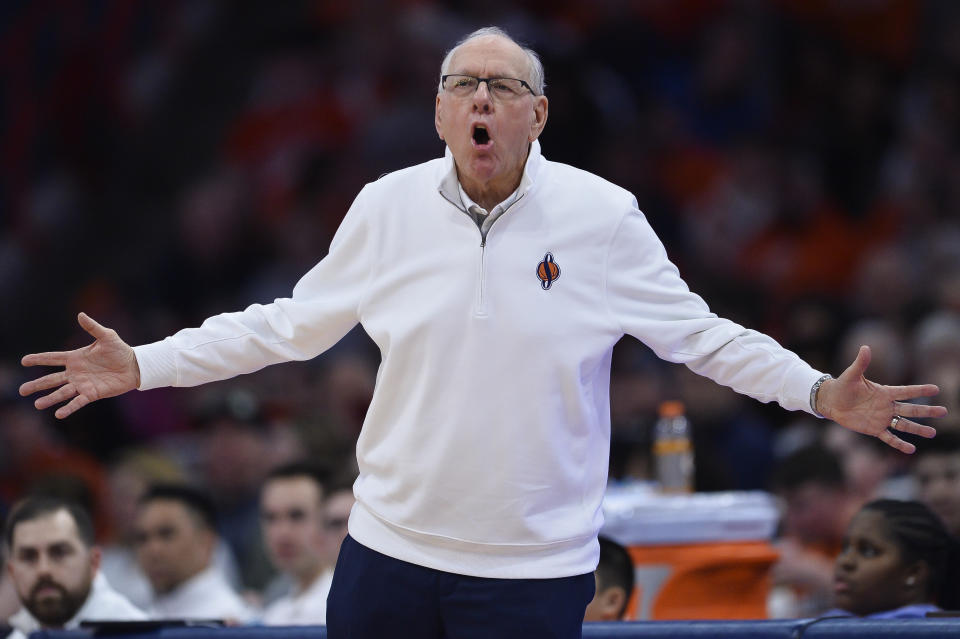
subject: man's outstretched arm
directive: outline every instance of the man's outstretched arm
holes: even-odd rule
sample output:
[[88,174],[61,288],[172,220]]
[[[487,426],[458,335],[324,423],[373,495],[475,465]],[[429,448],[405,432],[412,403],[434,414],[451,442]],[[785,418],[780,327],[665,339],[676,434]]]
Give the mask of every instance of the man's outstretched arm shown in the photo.
[[102,326],[81,312],[78,323],[94,338],[93,344],[71,351],[30,354],[21,359],[24,366],[58,366],[64,369],[23,384],[20,388],[21,396],[51,390],[34,402],[37,409],[44,409],[66,401],[54,414],[61,420],[93,401],[119,395],[138,388],[147,389],[165,386],[192,386],[252,372],[275,363],[313,358],[336,343],[359,321],[358,308],[365,294],[376,259],[371,236],[374,225],[368,218],[373,208],[365,204],[364,189],[355,200],[331,243],[329,254],[299,280],[290,298],[278,299],[269,304],[253,304],[242,311],[211,316],[199,327],[185,329],[161,341],[132,348],[112,330]]
[[138,388],[140,381],[139,367],[133,349],[121,339],[115,331],[102,326],[84,313],[79,313],[78,318],[79,325],[94,338],[94,342],[81,348],[70,351],[38,353],[24,356],[21,363],[25,366],[60,366],[64,369],[22,384],[19,391],[24,397],[39,391],[56,389],[34,401],[35,408],[42,410],[59,403],[69,402],[56,410],[55,416],[61,420],[90,403],[99,399],[116,396]]

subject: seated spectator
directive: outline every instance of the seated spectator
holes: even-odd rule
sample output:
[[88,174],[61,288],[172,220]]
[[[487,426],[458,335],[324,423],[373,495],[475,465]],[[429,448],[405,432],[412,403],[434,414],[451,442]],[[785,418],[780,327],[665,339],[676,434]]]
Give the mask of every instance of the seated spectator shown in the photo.
[[34,631],[42,629],[70,629],[78,627],[82,620],[144,620],[146,615],[110,586],[105,577],[99,573],[100,551],[94,543],[94,529],[90,516],[79,507],[69,502],[47,497],[28,497],[14,506],[9,515],[4,532],[7,555],[7,567],[22,608],[9,619],[14,630],[11,637],[24,637]]
[[268,605],[261,618],[265,625],[323,625],[326,620],[326,600],[332,581],[334,564],[324,554],[325,531],[323,507],[325,478],[320,471],[305,463],[292,463],[277,468],[269,473],[261,493],[261,519],[266,549],[273,565],[293,581],[293,591]]
[[818,444],[795,451],[780,463],[773,481],[774,491],[784,502],[781,536],[776,545],[781,557],[771,571],[777,597],[779,609],[770,614],[775,617],[802,617],[815,616],[826,610],[830,601],[834,560],[841,550],[843,536],[853,514],[860,505],[849,490],[840,457]]
[[153,595],[148,611],[159,619],[218,619],[233,623],[247,622],[251,617],[251,611],[211,562],[217,541],[214,506],[208,496],[198,490],[185,485],[159,484],[150,488],[140,500],[135,520],[134,536],[138,562],[151,584]]
[[598,567],[595,572],[596,588],[594,597],[587,606],[584,621],[612,621],[623,620],[634,590],[635,570],[631,557],[625,548],[611,539],[599,536],[600,554]]
[[[151,585],[138,563],[134,535],[135,518],[140,499],[152,485],[166,483],[185,483],[187,474],[173,458],[158,450],[142,448],[126,450],[109,468],[109,509],[112,521],[110,527],[114,534],[112,540],[102,546],[101,571],[116,588],[125,594],[132,603],[144,609],[149,606],[153,595]],[[239,574],[236,560],[230,548],[222,539],[218,538],[212,561],[218,571],[234,586],[239,586]]]
[[960,537],[960,433],[947,431],[938,433],[936,438],[919,442],[912,469],[912,475],[916,481],[917,490],[916,498],[931,508],[942,520],[952,535]]
[[111,521],[112,538],[102,545],[101,572],[137,606],[146,609],[152,597],[151,585],[137,563],[134,541],[133,527],[139,500],[151,485],[164,482],[185,481],[185,475],[174,461],[161,453],[144,449],[124,452],[108,469],[109,500],[108,505]]
[[220,538],[236,560],[235,567],[239,570],[238,581],[230,583],[238,590],[260,591],[274,574],[261,537],[259,498],[263,481],[271,468],[290,458],[285,456],[279,459],[270,436],[269,418],[262,408],[258,393],[232,384],[225,389],[220,387],[204,389],[200,400],[193,411],[193,423],[198,435],[198,479],[215,504],[217,515],[217,528]]
[[851,522],[844,540],[843,549],[836,562],[834,584],[836,607],[823,616],[854,616],[882,619],[922,617],[933,610],[960,608],[960,542],[948,532],[939,518],[926,506],[919,502],[881,499],[868,503],[857,513]]

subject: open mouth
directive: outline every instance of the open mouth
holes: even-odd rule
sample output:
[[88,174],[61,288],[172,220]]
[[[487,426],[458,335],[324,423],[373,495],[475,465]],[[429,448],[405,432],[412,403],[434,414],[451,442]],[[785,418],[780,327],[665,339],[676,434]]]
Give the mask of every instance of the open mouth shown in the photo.
[[487,146],[490,142],[490,136],[485,126],[479,124],[474,126],[472,134],[472,138],[474,145],[480,147]]

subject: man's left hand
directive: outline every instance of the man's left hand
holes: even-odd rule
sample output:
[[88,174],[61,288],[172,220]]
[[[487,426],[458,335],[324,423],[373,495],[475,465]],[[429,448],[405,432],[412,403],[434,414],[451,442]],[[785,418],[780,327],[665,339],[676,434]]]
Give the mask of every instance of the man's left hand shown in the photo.
[[904,453],[910,454],[915,451],[915,446],[899,438],[894,431],[909,433],[927,438],[933,437],[936,433],[935,428],[917,423],[911,419],[944,417],[947,413],[946,407],[908,403],[914,398],[935,396],[940,388],[932,384],[897,386],[888,386],[875,383],[865,378],[864,374],[871,360],[871,349],[867,346],[861,346],[856,359],[838,378],[824,382],[817,395],[817,412],[851,430],[876,437]]

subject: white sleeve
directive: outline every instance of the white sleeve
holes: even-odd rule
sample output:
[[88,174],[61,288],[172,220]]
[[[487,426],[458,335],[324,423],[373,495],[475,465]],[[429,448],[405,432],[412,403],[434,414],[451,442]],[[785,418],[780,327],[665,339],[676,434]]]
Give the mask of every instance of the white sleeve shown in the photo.
[[364,190],[360,192],[331,242],[329,254],[297,282],[291,298],[280,298],[269,304],[254,304],[240,312],[225,313],[208,318],[200,327],[184,329],[161,341],[134,348],[141,375],[140,391],[165,386],[193,386],[255,371],[275,363],[313,358],[339,341],[359,320],[359,308],[373,271],[376,253],[370,211],[365,210]]
[[669,260],[662,244],[640,211],[635,208],[625,215],[611,242],[608,258],[606,294],[609,309],[622,331],[635,337],[651,348],[659,357],[671,362],[682,363],[695,372],[763,402],[776,401],[785,409],[812,412],[809,403],[810,390],[821,374],[767,335],[743,327],[713,314],[703,299],[690,291],[676,267]]

